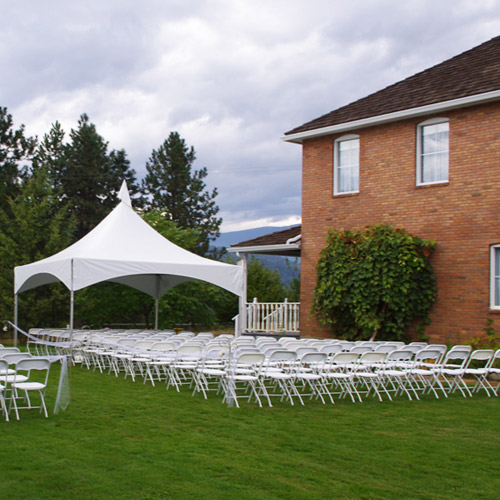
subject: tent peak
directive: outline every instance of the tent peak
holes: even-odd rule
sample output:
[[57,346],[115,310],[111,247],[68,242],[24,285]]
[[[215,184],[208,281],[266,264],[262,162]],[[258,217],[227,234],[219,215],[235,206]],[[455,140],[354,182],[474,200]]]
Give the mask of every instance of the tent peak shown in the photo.
[[132,205],[129,193],[127,184],[125,180],[123,180],[120,190],[118,194],[118,198],[125,204],[130,207],[132,207]]

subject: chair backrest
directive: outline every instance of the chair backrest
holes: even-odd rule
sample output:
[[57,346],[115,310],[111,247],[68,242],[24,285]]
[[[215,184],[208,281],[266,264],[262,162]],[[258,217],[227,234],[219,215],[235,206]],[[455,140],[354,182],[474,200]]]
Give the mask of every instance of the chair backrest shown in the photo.
[[344,351],[349,351],[354,345],[354,343],[350,341],[341,341],[339,343]]
[[463,351],[464,350],[468,351],[469,353],[472,351],[472,347],[469,345],[453,345],[449,352],[457,350]]
[[387,356],[387,353],[383,352],[368,351],[363,353],[362,353],[358,360],[359,364],[363,364],[363,365],[380,363],[384,362]]
[[347,352],[339,352],[335,354],[331,360],[331,364],[334,365],[340,365],[356,363],[360,356],[360,354],[359,353]]
[[151,350],[153,345],[158,342],[154,340],[138,340],[133,346],[134,349],[143,350],[143,351],[150,350]]
[[51,365],[50,359],[44,358],[26,358],[18,361],[15,367],[16,371],[21,371],[42,370],[49,370]]
[[181,345],[177,350],[177,354],[180,355],[195,355],[200,354],[202,350],[202,346],[200,345]]
[[373,352],[373,348],[370,346],[358,345],[351,348],[349,352],[352,352],[360,354],[371,352]]
[[398,350],[398,347],[394,345],[390,344],[384,344],[380,345],[375,348],[375,352],[389,353],[394,351]]
[[20,349],[16,347],[8,347],[0,349],[0,358],[2,358],[7,354],[20,353]]
[[272,352],[268,359],[269,362],[278,362],[282,361],[284,362],[295,361],[297,358],[297,353],[294,351],[280,350],[279,350]]
[[298,354],[296,355],[300,357],[300,362],[304,364],[314,363],[315,364],[320,363],[325,361],[327,357],[327,353],[313,352],[306,352],[301,356],[297,353]]
[[460,346],[456,346],[447,352],[442,362],[444,365],[449,364],[454,364],[460,367],[464,367],[469,357],[470,353],[470,349],[467,349],[468,346],[462,346],[463,348],[458,347]]
[[437,364],[440,360],[442,356],[442,353],[440,349],[435,349],[431,347],[427,347],[418,351],[415,355],[414,361],[417,363],[421,363],[428,362],[432,361]]
[[138,339],[132,338],[124,338],[126,339],[121,339],[116,342],[122,346],[132,347],[130,346],[134,346]]
[[422,350],[426,348],[426,345],[421,344],[415,345],[409,344],[411,345],[407,345],[400,348],[400,350],[409,351],[415,354]]
[[475,350],[471,353],[466,365],[466,368],[468,368],[472,361],[483,361],[482,366],[485,367],[489,366],[490,362],[493,358],[496,352],[492,349],[478,349],[480,350]]
[[320,352],[322,352],[328,354],[334,354],[342,351],[342,346],[338,344],[325,344],[320,348]]
[[20,360],[33,357],[31,353],[14,353],[10,354],[4,355],[2,359],[6,361],[10,365],[18,363]]
[[296,355],[300,358],[304,355],[308,353],[316,353],[319,351],[314,347],[309,346],[306,346],[297,348],[292,347],[291,350],[293,350],[298,354]]
[[237,364],[240,365],[252,365],[259,366],[263,363],[265,359],[265,355],[262,353],[242,353],[244,354],[240,354],[237,358]]
[[164,352],[173,351],[177,345],[173,342],[165,341],[161,341],[153,344],[151,348],[151,350],[155,351]]
[[413,353],[410,351],[398,350],[394,350],[396,351],[389,352],[387,355],[386,360],[387,362],[394,361],[411,361],[413,358]]

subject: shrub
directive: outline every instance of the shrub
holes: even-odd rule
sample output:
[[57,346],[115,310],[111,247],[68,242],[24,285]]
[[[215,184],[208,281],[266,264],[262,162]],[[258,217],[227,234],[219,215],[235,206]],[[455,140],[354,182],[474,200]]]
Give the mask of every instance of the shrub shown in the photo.
[[428,315],[437,293],[436,282],[429,258],[435,248],[434,242],[409,235],[403,230],[386,225],[375,225],[362,231],[330,231],[327,238],[327,246],[323,249],[317,267],[317,279],[312,310],[320,321],[339,336],[350,339],[363,339],[377,336],[381,339],[405,339],[409,325],[416,319],[420,322],[417,329],[422,333],[430,321]]

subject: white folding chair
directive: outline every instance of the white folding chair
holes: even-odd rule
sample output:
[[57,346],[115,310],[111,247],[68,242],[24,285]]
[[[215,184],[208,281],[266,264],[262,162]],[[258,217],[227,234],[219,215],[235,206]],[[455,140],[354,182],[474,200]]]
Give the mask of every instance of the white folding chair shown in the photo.
[[355,395],[361,403],[361,397],[357,391],[354,381],[354,375],[356,367],[360,354],[351,352],[338,352],[325,363],[323,374],[326,386],[332,398],[335,395],[343,399],[347,394],[351,397],[352,402],[355,402]]
[[381,382],[384,386],[387,394],[391,392],[396,396],[404,392],[411,401],[410,389],[412,391],[416,399],[420,399],[415,389],[411,384],[410,373],[412,366],[413,353],[411,351],[395,350],[396,351],[389,352],[385,360],[385,366],[379,372]]
[[358,383],[357,391],[358,395],[364,394],[368,397],[372,391],[376,394],[380,401],[384,401],[383,400],[380,390],[384,391],[391,400],[391,398],[385,387],[381,382],[380,378],[379,371],[383,366],[387,355],[385,352],[378,352],[368,351],[361,354],[358,361],[354,375],[354,381]]
[[465,398],[466,395],[473,396],[467,385],[463,379],[465,367],[469,358],[471,351],[471,346],[455,346],[447,352],[441,365],[437,370],[437,374],[441,377],[441,379],[447,386],[448,394],[455,392],[457,388]]
[[414,366],[408,371],[412,386],[416,390],[424,394],[432,391],[436,398],[439,398],[436,388],[441,390],[445,397],[449,397],[448,396],[438,376],[439,362],[442,356],[442,351],[436,348],[428,347],[416,352],[414,360]]
[[[45,393],[47,386],[51,364],[50,360],[45,358],[28,358],[18,361],[15,367],[16,373],[13,381],[11,385],[12,391],[10,401],[9,412],[13,405],[16,416],[16,419],[19,420],[19,409],[32,409],[39,408],[48,419],[48,414],[45,402]],[[40,406],[32,405],[29,395],[30,391],[38,392],[40,399]],[[19,399],[19,391],[24,392],[24,398],[26,402],[26,406],[18,406],[17,401]],[[39,381],[32,380],[33,372],[37,373],[41,373],[45,372],[45,377]],[[19,381],[20,376],[24,377],[23,372],[29,379],[25,381]]]
[[179,393],[181,385],[190,385],[193,381],[193,373],[198,366],[198,360],[200,359],[203,347],[197,343],[193,345],[181,345],[177,350],[175,359],[167,367],[167,371],[168,375],[166,385],[167,390],[170,386],[174,386]]
[[282,400],[286,397],[292,406],[294,405],[293,396],[297,397],[303,405],[301,397],[294,384],[297,355],[296,351],[290,351],[281,349],[273,352],[266,358],[263,368],[262,373],[263,382],[266,386],[266,390],[269,398],[278,397]]
[[[464,376],[472,377],[477,381],[471,393],[477,392],[482,388],[490,398],[490,392],[496,395],[495,391],[487,379],[489,372],[490,363],[494,359],[495,351],[491,349],[480,349],[472,352],[466,365],[464,371]],[[483,366],[477,366],[471,367],[471,363],[481,363],[482,362]]]
[[262,353],[244,353],[239,355],[236,359],[229,362],[224,379],[224,397],[223,402],[233,402],[239,408],[238,400],[243,398],[249,401],[254,397],[261,408],[262,404],[259,393],[266,397],[271,407],[271,402],[267,393],[266,388],[261,378],[262,370],[262,366],[265,360],[265,355]]

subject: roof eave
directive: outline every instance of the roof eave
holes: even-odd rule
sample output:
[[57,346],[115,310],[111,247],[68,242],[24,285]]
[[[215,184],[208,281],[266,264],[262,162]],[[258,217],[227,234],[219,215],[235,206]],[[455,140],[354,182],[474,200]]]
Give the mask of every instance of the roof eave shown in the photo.
[[364,128],[385,123],[443,111],[485,103],[491,101],[500,99],[500,90],[493,91],[427,105],[375,116],[334,125],[283,136],[283,141],[302,144],[303,140],[315,138],[327,135],[345,132],[355,129]]
[[301,246],[299,243],[291,243],[287,244],[266,245],[244,246],[239,247],[237,246],[227,248],[227,251],[234,253],[274,253],[278,254],[281,252],[300,252]]

